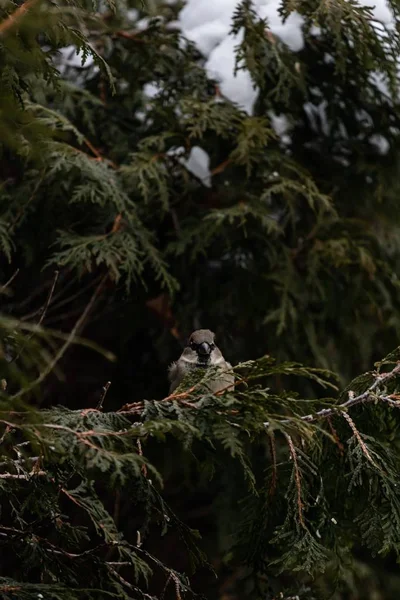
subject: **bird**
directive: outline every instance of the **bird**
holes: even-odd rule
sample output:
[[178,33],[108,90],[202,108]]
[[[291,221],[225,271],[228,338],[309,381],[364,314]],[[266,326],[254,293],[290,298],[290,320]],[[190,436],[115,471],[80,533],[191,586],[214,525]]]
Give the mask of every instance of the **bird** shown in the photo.
[[[179,359],[170,365],[168,375],[170,383],[169,393],[172,394],[188,374],[196,369],[208,369],[216,366],[217,371],[216,376],[205,384],[211,393],[215,393],[225,389],[231,391],[234,383],[234,374],[229,372],[232,368],[231,364],[225,360],[220,350],[215,343],[215,334],[211,331],[207,329],[200,329],[195,331],[191,334]],[[217,375],[218,371],[222,371],[220,375]]]

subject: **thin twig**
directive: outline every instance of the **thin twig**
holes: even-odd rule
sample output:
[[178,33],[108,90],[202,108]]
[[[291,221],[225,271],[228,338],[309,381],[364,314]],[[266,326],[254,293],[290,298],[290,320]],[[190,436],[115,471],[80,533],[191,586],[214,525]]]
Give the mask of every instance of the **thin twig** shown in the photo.
[[329,427],[331,431],[333,437],[339,449],[341,455],[345,454],[344,453],[344,447],[339,438],[336,430],[334,426],[333,425],[331,417],[328,417],[327,419]]
[[270,487],[269,491],[269,495],[272,496],[274,495],[276,489],[277,479],[277,460],[276,453],[275,436],[273,431],[269,431],[269,443],[272,462],[272,478]]
[[303,505],[301,491],[301,478],[300,471],[298,465],[297,457],[295,447],[291,438],[288,434],[284,433],[286,438],[289,446],[289,450],[293,461],[293,465],[295,481],[297,493],[297,500],[299,519],[301,526],[306,529],[303,513]]
[[119,31],[114,32],[114,35],[127,39],[131,40],[137,43],[141,43],[144,44],[148,43],[148,41],[140,38],[137,36],[143,33],[143,31],[138,31],[130,33],[130,32],[122,30],[117,30]]
[[9,398],[12,400],[22,396],[39,384],[44,380],[63,356],[71,344],[83,325],[94,304],[102,290],[109,275],[105,275],[98,285],[85,309],[68,336],[66,340],[51,362],[41,374],[29,385]]
[[[347,411],[350,407],[367,402],[373,402],[380,399],[374,393],[380,385],[381,383],[386,382],[396,377],[400,372],[400,361],[392,371],[378,375],[374,383],[364,392],[357,396],[351,395],[347,401],[331,408],[325,408],[313,414],[310,414],[299,417],[300,420],[309,423],[314,422],[321,419],[325,419]],[[292,422],[291,418],[279,421],[280,424],[288,424]],[[387,401],[391,397],[383,396],[381,399]],[[263,426],[267,427],[269,426],[269,422],[265,422]],[[396,406],[397,406],[397,403],[392,403]]]
[[166,581],[165,585],[161,593],[160,600],[164,600],[166,589],[167,591],[168,586],[172,579],[171,574],[169,574]]
[[[138,452],[141,457],[143,457],[143,452],[141,442],[139,438],[137,440]],[[141,468],[141,470],[145,478],[146,477],[147,479],[147,468],[145,464],[143,464]]]
[[3,443],[6,436],[12,431],[12,427],[10,425],[6,425],[6,427],[0,439],[0,444],[2,444]]
[[9,230],[13,230],[19,222],[25,213],[27,208],[35,198],[37,192],[43,181],[45,172],[43,169],[42,174],[38,179],[36,183],[30,196],[25,204],[20,207],[15,217],[8,227]]
[[[144,407],[144,402],[140,401],[138,402],[125,404],[117,412],[122,414],[126,414],[139,413],[143,411]],[[166,402],[178,400],[183,400],[187,398],[196,388],[198,383],[187,390],[183,392],[173,393],[159,401],[160,402]]]
[[10,362],[15,362],[19,358],[29,342],[35,334],[40,327],[45,317],[53,296],[55,288],[58,278],[60,272],[56,269],[50,291],[38,322],[35,328],[32,332],[31,335],[26,338],[25,342],[22,346],[17,354]]
[[28,474],[19,474],[1,473],[0,475],[0,479],[7,479],[26,480],[30,480],[32,477],[37,476],[43,476],[47,475],[47,472],[41,470],[39,471],[33,471],[33,470]]
[[53,281],[47,300],[40,318],[38,322],[39,327],[42,323],[44,319],[52,299],[57,281],[59,276],[59,272],[57,269],[54,274],[54,277]]
[[362,439],[361,435],[356,426],[354,422],[348,413],[342,411],[342,416],[345,418],[349,425],[363,452],[366,457],[377,469],[381,470],[380,468],[372,458],[365,443]]
[[93,145],[87,138],[84,138],[83,142],[90,150],[94,155],[99,162],[104,161],[108,163],[114,170],[118,170],[118,166],[116,163],[109,159],[102,156],[102,155]]
[[101,395],[98,403],[96,407],[97,410],[102,410],[104,400],[111,385],[111,381],[107,381],[105,385],[103,386]]
[[21,269],[17,268],[13,275],[10,278],[5,284],[0,287],[0,293],[3,293],[11,284],[18,274],[20,270]]

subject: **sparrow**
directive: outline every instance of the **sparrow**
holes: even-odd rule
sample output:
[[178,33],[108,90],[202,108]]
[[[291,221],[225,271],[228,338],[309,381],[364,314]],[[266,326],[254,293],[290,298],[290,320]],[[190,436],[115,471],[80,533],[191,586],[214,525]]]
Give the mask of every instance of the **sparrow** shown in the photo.
[[234,382],[234,374],[230,372],[226,372],[232,369],[232,365],[225,360],[220,350],[215,343],[215,334],[211,331],[207,329],[200,329],[195,331],[191,334],[185,347],[179,359],[171,364],[169,368],[170,394],[177,388],[187,375],[195,369],[208,369],[215,366],[221,372],[220,376],[216,374],[215,377],[206,384],[208,388],[211,392],[215,393],[224,389],[232,390]]

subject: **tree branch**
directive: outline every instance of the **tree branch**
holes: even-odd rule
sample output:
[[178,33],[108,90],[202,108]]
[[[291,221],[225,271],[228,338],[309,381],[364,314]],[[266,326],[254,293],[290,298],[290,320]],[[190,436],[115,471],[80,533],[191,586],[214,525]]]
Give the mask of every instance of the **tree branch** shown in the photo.
[[[352,407],[364,403],[376,401],[378,399],[385,401],[392,405],[400,408],[400,402],[397,402],[388,396],[378,396],[374,393],[384,381],[386,382],[396,377],[400,372],[400,361],[392,371],[378,375],[374,383],[364,392],[357,396],[349,392],[349,399],[345,402],[331,408],[322,409],[314,414],[310,414],[299,417],[300,420],[304,422],[311,423],[322,419],[326,419],[335,415],[345,412]],[[284,419],[278,422],[281,424],[287,424],[292,422],[292,419]],[[265,421],[264,426],[267,427],[271,424]]]
[[7,31],[31,8],[39,1],[37,0],[28,0],[20,6],[3,21],[0,25],[0,35],[4,34]]

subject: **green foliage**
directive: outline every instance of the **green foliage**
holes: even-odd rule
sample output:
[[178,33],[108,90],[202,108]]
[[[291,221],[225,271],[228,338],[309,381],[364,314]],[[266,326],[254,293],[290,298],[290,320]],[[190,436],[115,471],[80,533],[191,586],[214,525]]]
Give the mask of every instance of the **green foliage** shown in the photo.
[[[281,13],[285,19],[295,10],[302,16],[303,47],[295,52],[272,34],[249,0],[237,3],[231,34],[243,33],[236,49],[237,69],[248,69],[259,94],[252,115],[222,96],[218,83],[207,76],[199,51],[178,32],[175,22],[181,3],[114,0],[109,2],[30,0],[24,5],[7,0],[0,3],[0,129],[1,148],[0,233],[2,313],[0,323],[1,516],[0,541],[5,559],[0,568],[0,596],[9,599],[139,598],[144,600],[192,597],[198,589],[209,599],[226,597],[226,589],[217,590],[213,572],[232,584],[237,598],[313,598],[398,597],[400,584],[386,576],[400,556],[400,507],[398,495],[398,350],[392,351],[400,333],[399,140],[399,7],[389,2],[398,26],[389,30],[373,21],[371,9],[352,1],[282,0]],[[235,389],[219,396],[211,394],[205,384],[217,374],[211,371],[183,384],[172,397],[166,397],[166,366],[180,353],[175,339],[200,326],[212,328],[238,379]],[[210,177],[194,174],[188,159],[200,148],[210,158]],[[277,116],[287,125],[283,136],[276,131]],[[81,64],[70,64],[66,55],[79,53]],[[388,143],[386,154],[376,144],[376,135]],[[97,393],[112,378],[112,392],[104,402],[108,387]]]
[[[384,428],[373,436],[357,428],[377,414],[370,400],[380,403],[382,413],[392,410],[384,399],[396,397],[399,389],[398,365],[390,374],[370,382],[363,400],[369,404],[360,410],[353,394],[354,407],[344,419],[345,403],[340,409],[335,399],[322,401],[303,399],[288,391],[279,393],[258,383],[277,375],[287,378],[309,377],[326,387],[329,374],[290,363],[277,364],[268,357],[237,365],[237,390],[214,395],[204,389],[204,383],[216,375],[211,372],[165,399],[131,404],[114,413],[96,409],[72,410],[61,407],[36,411],[1,411],[4,447],[0,491],[7,525],[0,525],[1,543],[5,545],[11,561],[19,557],[24,566],[17,583],[4,578],[1,589],[13,599],[14,588],[23,589],[26,598],[34,598],[40,582],[35,582],[35,572],[40,566],[42,582],[62,598],[70,598],[69,593],[129,598],[146,596],[145,585],[151,585],[158,571],[166,583],[172,580],[177,590],[190,592],[188,580],[144,548],[150,531],[177,531],[196,568],[204,564],[205,556],[198,547],[197,534],[180,520],[163,496],[165,465],[160,454],[153,451],[160,442],[169,446],[175,438],[185,468],[201,473],[202,456],[213,473],[208,483],[212,485],[224,471],[241,473],[242,484],[236,479],[236,491],[247,498],[245,512],[236,505],[233,556],[239,556],[253,568],[254,583],[261,572],[301,574],[295,585],[309,584],[307,574],[317,575],[341,560],[336,553],[337,540],[350,551],[356,539],[374,555],[400,551],[400,507],[397,486],[398,447],[383,443]],[[119,495],[131,489],[131,509],[135,514],[136,540],[131,539],[133,531],[117,524],[106,498],[112,489]],[[84,591],[85,582],[96,582],[96,589]],[[224,489],[218,502],[229,503]],[[265,477],[267,459],[272,477]],[[266,460],[268,444],[272,451]]]

